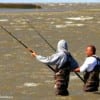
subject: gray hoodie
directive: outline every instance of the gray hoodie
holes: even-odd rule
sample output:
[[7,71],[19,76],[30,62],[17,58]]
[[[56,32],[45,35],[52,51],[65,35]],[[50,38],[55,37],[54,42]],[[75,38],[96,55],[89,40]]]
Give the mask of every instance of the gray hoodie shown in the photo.
[[67,42],[64,40],[60,40],[58,43],[57,48],[57,52],[54,54],[50,56],[46,57],[39,55],[36,56],[37,60],[45,64],[51,65],[55,65],[59,67],[57,68],[61,68],[63,65],[64,64],[65,64],[67,60],[70,60],[70,64],[72,64],[69,66],[73,67],[71,68],[78,67],[78,63],[76,61],[72,56],[68,57],[67,53],[69,53],[68,50]]

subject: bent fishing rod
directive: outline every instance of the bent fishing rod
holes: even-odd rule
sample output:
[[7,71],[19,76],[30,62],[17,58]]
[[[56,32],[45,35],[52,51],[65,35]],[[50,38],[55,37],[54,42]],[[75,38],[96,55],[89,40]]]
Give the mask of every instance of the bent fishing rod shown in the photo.
[[[38,31],[36,29],[30,22],[31,21],[26,21],[31,28],[35,30],[34,31],[46,42],[46,45],[47,43],[49,47],[54,51],[56,51],[56,49],[49,43],[47,39],[45,39],[43,35],[40,35],[42,34]],[[74,72],[81,80],[81,82],[82,80],[84,84],[85,83],[84,79],[76,72]],[[25,17],[24,19],[26,19]]]
[[[9,31],[7,29],[0,25],[0,27],[12,37],[18,42],[31,53],[34,53],[34,51],[30,49],[28,49],[30,48],[26,45],[15,36]],[[55,72],[57,71],[50,66],[51,65],[46,64],[53,72]]]

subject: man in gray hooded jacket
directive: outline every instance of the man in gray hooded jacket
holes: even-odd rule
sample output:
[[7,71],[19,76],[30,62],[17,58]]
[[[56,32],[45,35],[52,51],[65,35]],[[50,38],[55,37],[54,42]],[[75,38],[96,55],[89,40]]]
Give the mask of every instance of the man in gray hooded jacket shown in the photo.
[[62,95],[64,96],[69,94],[68,90],[68,86],[70,73],[71,70],[76,68],[78,65],[78,63],[76,61],[71,55],[68,51],[68,49],[67,42],[64,40],[60,40],[58,43],[57,48],[57,52],[54,54],[50,56],[46,57],[39,55],[38,56],[35,52],[31,54],[35,57],[36,57],[37,60],[45,64],[50,65],[54,65],[56,66],[55,71],[56,69],[55,78],[55,83],[56,95]]

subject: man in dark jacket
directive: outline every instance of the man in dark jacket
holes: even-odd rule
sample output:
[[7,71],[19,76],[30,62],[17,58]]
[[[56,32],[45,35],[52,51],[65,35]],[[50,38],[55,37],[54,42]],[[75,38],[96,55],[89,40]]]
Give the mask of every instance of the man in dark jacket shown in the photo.
[[57,48],[57,52],[54,54],[48,57],[43,57],[45,56],[38,55],[35,53],[31,54],[35,57],[36,57],[37,60],[45,64],[50,65],[54,65],[56,66],[55,71],[56,69],[55,78],[55,83],[56,95],[62,95],[64,96],[69,94],[68,89],[69,78],[71,69],[73,68],[77,68],[75,67],[79,65],[78,64],[76,61],[71,55],[68,51],[68,49],[67,42],[64,40],[60,40],[58,43]]

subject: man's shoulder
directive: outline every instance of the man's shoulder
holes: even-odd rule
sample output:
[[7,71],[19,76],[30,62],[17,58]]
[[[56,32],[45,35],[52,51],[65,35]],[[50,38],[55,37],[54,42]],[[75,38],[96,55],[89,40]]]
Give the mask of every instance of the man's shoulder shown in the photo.
[[96,56],[91,56],[89,57],[85,58],[87,59],[96,59],[98,57]]
[[97,61],[99,65],[100,63],[100,57],[99,57],[95,55],[94,56],[88,57],[87,56],[86,62],[89,63],[97,63]]
[[92,57],[100,61],[100,57],[95,55],[93,56]]
[[92,63],[97,61],[97,59],[95,57],[91,56],[92,57],[87,57],[85,61],[87,62],[85,63]]
[[100,57],[98,56],[93,56],[97,61],[100,66]]

